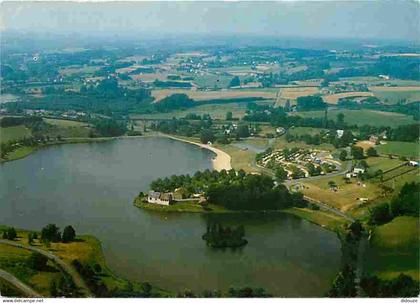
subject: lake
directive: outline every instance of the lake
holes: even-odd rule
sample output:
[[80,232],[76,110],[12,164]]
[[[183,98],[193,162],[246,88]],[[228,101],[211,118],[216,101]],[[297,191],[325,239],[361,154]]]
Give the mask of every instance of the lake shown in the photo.
[[[212,153],[193,145],[165,138],[150,138],[119,139],[98,143],[59,145],[40,150],[26,158],[0,165],[0,224],[12,225],[16,227],[39,230],[48,223],[57,223],[61,228],[71,223],[78,233],[92,234],[102,241],[105,256],[110,268],[123,277],[150,282],[168,290],[180,290],[227,289],[231,286],[240,287],[245,286],[260,287],[277,296],[321,296],[325,293],[339,268],[341,254],[340,243],[335,234],[294,216],[286,214],[229,214],[214,216],[203,214],[173,213],[161,213],[138,209],[131,204],[139,191],[147,191],[150,182],[157,177],[188,173],[211,168]],[[249,244],[241,249],[216,250],[209,248],[201,238],[206,229],[207,222],[216,219],[227,224],[244,225]]]

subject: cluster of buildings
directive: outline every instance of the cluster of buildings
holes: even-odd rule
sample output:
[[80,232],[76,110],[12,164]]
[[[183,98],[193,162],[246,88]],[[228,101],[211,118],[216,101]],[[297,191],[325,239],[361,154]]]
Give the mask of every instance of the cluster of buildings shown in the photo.
[[154,191],[150,191],[147,199],[148,203],[164,205],[169,205],[173,204],[174,199],[173,198],[173,194],[171,193],[163,193]]
[[25,115],[35,116],[40,116],[60,118],[72,120],[78,120],[82,118],[86,117],[87,113],[79,111],[71,110],[64,112],[60,112],[52,111],[41,109],[35,110],[29,109],[25,109],[24,112]]
[[175,190],[175,194],[171,192],[166,192],[166,193],[155,191],[150,191],[148,194],[147,198],[147,202],[153,204],[165,205],[168,206],[178,202],[189,201],[194,201],[200,204],[202,204],[206,202],[206,200],[203,194],[195,194],[188,198],[182,198],[182,196],[176,197],[176,192]]
[[264,155],[258,164],[264,167],[269,168],[274,164],[279,164],[286,170],[288,174],[288,178],[292,178],[293,172],[292,167],[299,169],[302,171],[305,177],[309,177],[310,173],[307,166],[310,162],[315,168],[321,169],[321,174],[326,174],[323,170],[323,166],[328,166],[331,170],[335,170],[341,164],[337,161],[333,160],[331,155],[328,151],[310,150],[305,150],[299,149],[296,151],[292,152],[286,156],[283,150],[276,150],[268,154]]

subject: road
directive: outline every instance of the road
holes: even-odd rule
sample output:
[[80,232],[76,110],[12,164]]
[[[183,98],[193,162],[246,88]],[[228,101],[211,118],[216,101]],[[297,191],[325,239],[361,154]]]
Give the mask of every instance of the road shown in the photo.
[[30,287],[21,281],[11,274],[5,271],[0,269],[0,279],[2,279],[6,281],[15,287],[23,293],[26,297],[33,298],[38,298],[42,297],[40,294],[35,291]]
[[347,161],[347,165],[345,169],[341,169],[341,170],[335,172],[329,173],[325,175],[311,176],[306,178],[300,179],[287,180],[284,182],[287,187],[289,187],[299,182],[300,181],[307,181],[316,180],[320,179],[333,177],[343,175],[350,171],[352,165],[352,161]]
[[77,286],[84,296],[89,297],[93,297],[93,295],[78,272],[71,266],[66,263],[61,259],[55,255],[49,252],[39,248],[25,245],[17,243],[12,241],[0,239],[0,244],[4,244],[20,248],[39,253],[43,255],[52,261],[59,266],[61,270],[70,276],[75,284]]
[[[336,172],[330,173],[326,175],[321,175],[309,177],[303,179],[285,180],[284,185],[290,190],[293,185],[295,185],[301,181],[305,181],[317,180],[325,178],[335,177],[336,176],[345,175],[351,169],[352,163],[351,161],[347,161],[347,165],[346,168]],[[319,201],[307,196],[304,196],[305,200],[306,200],[312,203],[316,204],[322,208],[342,217],[351,222],[354,222],[354,219],[345,213],[340,210],[320,201]]]
[[352,222],[356,221],[350,216],[338,209],[328,205],[320,201],[314,199],[307,196],[304,196],[304,199],[311,203],[318,205],[320,208],[331,212],[337,215],[342,217],[351,222]]

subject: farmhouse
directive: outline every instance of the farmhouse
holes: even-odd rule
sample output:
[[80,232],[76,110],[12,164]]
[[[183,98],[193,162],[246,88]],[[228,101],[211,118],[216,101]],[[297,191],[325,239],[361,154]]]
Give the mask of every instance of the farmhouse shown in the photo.
[[419,166],[419,163],[416,161],[409,161],[408,165],[410,166],[414,166],[415,167]]
[[154,204],[166,205],[170,205],[171,204],[173,200],[173,196],[172,193],[163,193],[152,191],[150,191],[148,197],[148,202]]
[[362,174],[365,173],[365,169],[363,168],[354,168],[353,171],[352,176],[355,177],[359,175],[360,172]]
[[374,135],[372,135],[369,137],[369,141],[376,144],[376,141],[377,143],[379,139],[378,136]]
[[276,128],[276,133],[279,135],[283,135],[285,133],[285,129],[283,127],[280,127]]

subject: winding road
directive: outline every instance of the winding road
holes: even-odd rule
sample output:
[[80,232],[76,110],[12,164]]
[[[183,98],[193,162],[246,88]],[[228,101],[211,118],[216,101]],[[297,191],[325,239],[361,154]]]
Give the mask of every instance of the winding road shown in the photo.
[[0,279],[2,279],[6,281],[15,287],[20,291],[26,296],[32,298],[38,298],[42,297],[42,296],[30,287],[21,281],[11,274],[5,271],[0,269]]
[[75,284],[79,289],[85,297],[94,297],[84,281],[77,271],[71,266],[66,263],[61,259],[55,255],[49,252],[39,248],[25,245],[17,243],[12,241],[0,239],[0,244],[10,245],[15,247],[25,249],[31,251],[36,252],[43,255],[52,261],[64,272],[70,276]]

